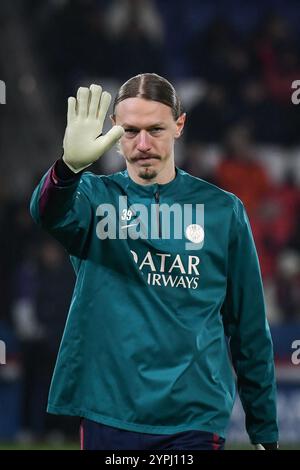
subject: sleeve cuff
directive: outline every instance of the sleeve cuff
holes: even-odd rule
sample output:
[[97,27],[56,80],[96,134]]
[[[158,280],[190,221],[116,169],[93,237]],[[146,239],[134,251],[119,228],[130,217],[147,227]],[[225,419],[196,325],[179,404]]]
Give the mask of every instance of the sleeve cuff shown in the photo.
[[54,184],[58,185],[59,186],[65,186],[70,185],[76,182],[81,176],[82,172],[76,173],[73,172],[65,163],[61,157],[60,159],[56,161],[52,168],[51,173],[51,178]]

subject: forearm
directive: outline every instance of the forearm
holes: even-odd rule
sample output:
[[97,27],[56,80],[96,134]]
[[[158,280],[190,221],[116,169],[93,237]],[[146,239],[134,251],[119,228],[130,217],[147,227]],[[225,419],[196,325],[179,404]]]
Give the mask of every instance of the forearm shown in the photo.
[[[245,412],[246,420],[246,429],[253,444],[274,442],[278,440],[278,434],[276,404],[276,387],[274,365],[271,339],[267,335],[259,341],[255,340],[255,347],[247,358],[245,349],[239,358],[233,343],[232,345],[232,353],[237,358],[234,362],[234,367],[236,371],[238,384],[238,391]],[[262,331],[261,336],[266,335]]]
[[82,173],[73,174],[69,168],[59,159],[42,179],[32,195],[30,206],[31,214],[36,223],[53,236],[66,248],[69,253],[79,256],[82,252],[89,229],[92,218],[92,206],[90,200],[88,191],[83,181],[79,192],[78,186],[82,180]]
[[233,230],[229,254],[229,264],[226,302],[223,307],[223,315],[225,330],[229,340],[233,365],[237,376],[239,394],[246,416],[246,426],[251,442],[255,444],[278,441],[278,435],[276,405],[276,389],[272,340],[266,318],[265,305],[259,263],[248,218],[240,202],[236,207],[236,222]]
[[61,159],[58,159],[43,178],[35,190],[32,197],[30,207],[32,216],[37,223],[43,225],[43,222],[49,219],[60,217],[62,216],[71,208],[74,194],[76,192],[81,173],[74,174]]
[[[67,124],[63,144],[63,158],[58,160],[42,179],[32,195],[30,206],[31,215],[35,221],[63,243],[65,247],[73,246],[71,241],[80,238],[80,245],[82,245],[82,237],[86,238],[93,215],[93,205],[91,201],[93,194],[88,176],[82,175],[82,171],[91,165],[116,143],[124,133],[124,129],[120,126],[114,125],[107,134],[101,135],[104,122],[111,100],[110,94],[102,90],[101,86],[91,85],[90,89],[83,87],[78,88],[77,99],[71,96],[68,100]],[[80,191],[77,190],[80,183]]]

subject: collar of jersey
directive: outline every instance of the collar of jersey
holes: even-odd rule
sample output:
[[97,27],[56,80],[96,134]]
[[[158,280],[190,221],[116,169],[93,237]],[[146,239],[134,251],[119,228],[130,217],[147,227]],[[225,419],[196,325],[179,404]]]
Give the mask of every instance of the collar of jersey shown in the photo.
[[147,185],[143,185],[139,184],[132,180],[128,174],[128,171],[126,170],[122,172],[124,177],[127,179],[126,184],[126,190],[128,190],[140,194],[148,195],[152,195],[158,192],[161,194],[170,194],[175,193],[178,185],[181,174],[181,170],[175,167],[176,174],[174,179],[169,182],[165,184],[160,184],[156,183]]

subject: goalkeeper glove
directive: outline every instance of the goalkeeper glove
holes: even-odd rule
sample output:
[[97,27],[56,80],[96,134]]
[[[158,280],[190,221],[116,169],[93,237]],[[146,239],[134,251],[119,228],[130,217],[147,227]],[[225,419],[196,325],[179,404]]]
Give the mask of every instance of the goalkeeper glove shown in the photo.
[[101,135],[104,122],[111,100],[111,96],[107,91],[102,92],[102,87],[95,85],[91,85],[90,89],[83,87],[78,88],[77,99],[71,96],[68,100],[68,109],[67,124],[63,144],[64,152],[62,157],[67,166],[76,174],[93,163],[114,145],[124,133],[124,129],[120,126],[113,126],[105,136]]
[[278,450],[278,443],[276,442],[272,442],[274,443],[266,443],[258,444],[254,444],[254,450]]

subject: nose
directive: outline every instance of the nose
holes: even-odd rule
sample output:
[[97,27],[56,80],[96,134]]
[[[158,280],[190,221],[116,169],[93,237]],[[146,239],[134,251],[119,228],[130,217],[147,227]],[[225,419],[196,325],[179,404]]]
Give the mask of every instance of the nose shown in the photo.
[[150,136],[146,130],[140,130],[139,134],[138,135],[137,146],[137,150],[141,152],[146,152],[150,150],[151,148]]

